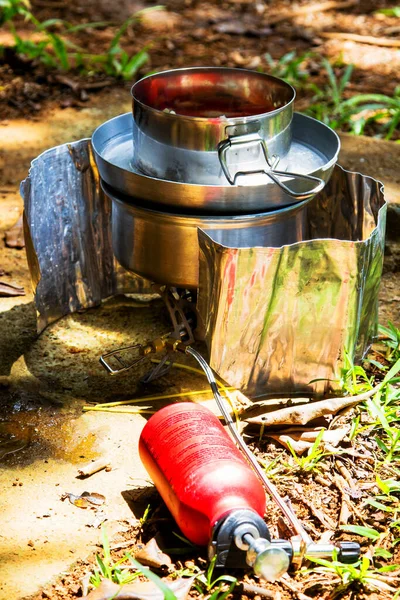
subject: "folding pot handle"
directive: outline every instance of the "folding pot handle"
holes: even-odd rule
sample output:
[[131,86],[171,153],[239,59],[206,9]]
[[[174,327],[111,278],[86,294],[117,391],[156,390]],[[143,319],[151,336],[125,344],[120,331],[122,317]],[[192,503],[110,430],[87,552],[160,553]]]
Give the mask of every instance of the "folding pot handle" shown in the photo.
[[[320,178],[310,175],[306,175],[283,171],[279,171],[272,169],[260,171],[267,175],[286,193],[292,197],[299,200],[305,200],[311,198],[323,189],[326,183]],[[298,192],[279,180],[279,176],[285,178],[290,177],[296,181],[307,181],[311,182],[315,185],[305,191]]]
[[[232,136],[221,142],[218,147],[218,155],[222,169],[227,179],[231,185],[235,185],[237,178],[241,176],[260,174],[264,174],[268,176],[286,193],[295,199],[300,200],[305,200],[310,198],[322,190],[326,183],[321,179],[314,176],[283,171],[279,171],[275,169],[279,161],[279,157],[273,156],[270,159],[265,141],[257,134],[246,134],[244,135]],[[242,171],[238,171],[232,174],[227,163],[226,157],[229,149],[239,146],[251,146],[260,145],[266,162],[267,168],[263,169]],[[280,178],[286,178],[289,177],[297,181],[305,181],[310,182],[314,185],[304,191],[297,191],[281,181]]]

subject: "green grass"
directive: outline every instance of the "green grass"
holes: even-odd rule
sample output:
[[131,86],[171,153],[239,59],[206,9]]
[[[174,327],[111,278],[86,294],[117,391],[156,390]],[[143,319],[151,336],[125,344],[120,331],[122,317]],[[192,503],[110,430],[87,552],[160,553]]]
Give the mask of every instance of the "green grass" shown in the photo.
[[340,563],[335,557],[332,561],[310,557],[310,560],[319,566],[308,571],[325,575],[336,575],[340,582],[333,597],[337,597],[355,584],[361,585],[365,588],[371,591],[376,591],[387,592],[395,594],[393,598],[398,598],[398,577],[393,577],[381,569],[375,568],[367,556],[363,556],[359,562],[353,565]]
[[[97,73],[101,73],[124,80],[132,80],[137,73],[149,60],[148,48],[144,48],[134,54],[128,53],[121,45],[124,36],[129,26],[140,18],[144,11],[162,10],[163,6],[155,6],[139,11],[123,23],[112,39],[106,52],[99,54],[90,54],[69,39],[70,35],[79,31],[96,28],[103,28],[109,24],[105,22],[86,23],[74,26],[62,19],[51,19],[41,22],[32,14],[28,0],[0,0],[0,24],[8,27],[14,38],[14,51],[30,60],[42,62],[48,69],[54,69],[63,72],[75,71],[81,74],[89,75]],[[43,39],[39,41],[23,40],[17,32],[15,18],[22,18],[33,26],[35,32],[40,33]],[[5,48],[0,46],[0,52]],[[58,33],[54,31],[56,25]]]
[[[273,59],[270,54],[264,55],[270,73],[285,80],[309,98],[309,103],[304,113],[317,119],[336,130],[344,130],[356,135],[362,135],[373,130],[376,136],[390,140],[399,132],[400,120],[400,86],[396,88],[392,96],[384,94],[357,94],[349,98],[347,89],[353,75],[354,65],[333,65],[325,58],[311,52],[300,54],[292,51],[277,59]],[[313,83],[310,71],[312,66],[313,73],[317,69],[326,81],[322,86]]]
[[322,459],[332,454],[325,451],[322,440],[325,430],[326,429],[321,429],[314,442],[305,455],[298,456],[292,446],[289,440],[286,441],[290,452],[295,462],[295,469],[305,472],[319,471],[319,464]]

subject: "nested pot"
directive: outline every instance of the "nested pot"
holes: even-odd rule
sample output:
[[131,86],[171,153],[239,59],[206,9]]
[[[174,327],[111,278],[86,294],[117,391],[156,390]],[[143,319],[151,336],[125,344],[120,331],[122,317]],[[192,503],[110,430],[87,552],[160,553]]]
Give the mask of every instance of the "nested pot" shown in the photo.
[[317,177],[279,170],[279,162],[289,151],[292,138],[292,121],[295,90],[284,81],[266,74],[240,69],[204,67],[173,70],[150,75],[135,83],[131,90],[133,116],[135,124],[133,131],[134,144],[133,167],[150,176],[165,180],[203,185],[252,184],[255,176],[263,175],[267,183],[271,177],[275,183],[294,198],[304,198],[304,189],[299,193],[284,182],[289,177],[308,183],[310,197],[322,188],[324,183]]
[[182,288],[198,288],[199,256],[198,229],[202,229],[216,241],[226,246],[238,248],[263,246],[270,247],[279,247],[304,240],[306,230],[306,214],[307,200],[279,210],[256,214],[232,216],[204,216],[153,210],[140,205],[139,201],[119,194],[103,182],[101,187],[112,202],[112,241],[114,254],[123,267],[154,282]]

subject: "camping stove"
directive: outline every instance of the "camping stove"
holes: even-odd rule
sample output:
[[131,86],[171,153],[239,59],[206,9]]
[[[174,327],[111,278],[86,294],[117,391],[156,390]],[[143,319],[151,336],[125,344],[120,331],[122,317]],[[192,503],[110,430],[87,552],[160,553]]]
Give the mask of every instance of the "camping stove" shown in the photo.
[[[286,502],[281,498],[242,439],[219,392],[213,371],[231,385],[253,396],[268,393],[320,395],[332,392],[346,354],[353,360],[362,358],[377,330],[377,300],[383,261],[386,205],[381,184],[370,177],[345,171],[336,165],[340,139],[329,127],[303,115],[293,114],[294,90],[286,83],[262,74],[230,69],[191,69],[150,76],[133,86],[133,114],[124,114],[102,124],[89,140],[81,140],[48,150],[33,161],[28,178],[20,185],[25,205],[25,234],[28,260],[35,292],[39,331],[61,316],[99,304],[105,299],[120,293],[160,293],[171,316],[171,330],[156,340],[108,352],[100,360],[110,374],[120,373],[155,353],[165,353],[160,363],[145,377],[148,382],[167,372],[178,352],[192,356],[204,370],[218,406],[241,452],[290,524],[293,535],[290,540],[269,542],[262,526],[242,528],[243,522],[228,519],[215,527],[209,549],[220,567],[237,561],[236,550],[246,551],[246,562],[262,570],[264,556],[282,565],[300,565],[305,556],[336,556],[353,561],[358,557],[358,546],[338,548],[314,544]],[[191,345],[198,339],[207,342],[209,362]]]
[[167,351],[161,361],[142,378],[142,383],[148,383],[167,374],[173,365],[176,355],[176,350],[187,347],[196,340],[204,339],[201,332],[197,327],[196,294],[190,290],[184,290],[162,286],[154,286],[154,290],[160,294],[168,311],[172,326],[171,331],[145,345],[135,344],[123,347],[104,353],[100,358],[100,362],[110,375],[117,375],[128,370],[144,361],[152,354]]

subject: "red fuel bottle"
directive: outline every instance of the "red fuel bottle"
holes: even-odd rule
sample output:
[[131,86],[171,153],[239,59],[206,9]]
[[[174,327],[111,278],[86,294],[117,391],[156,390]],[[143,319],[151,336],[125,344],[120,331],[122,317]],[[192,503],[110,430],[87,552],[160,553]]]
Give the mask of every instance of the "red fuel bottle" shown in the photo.
[[247,509],[255,512],[262,518],[264,514],[266,499],[263,487],[243,456],[213,413],[203,406],[191,403],[179,403],[165,407],[152,416],[144,428],[139,441],[139,451],[142,462],[182,532],[190,541],[198,545],[207,545],[210,541],[214,525],[233,511]]

